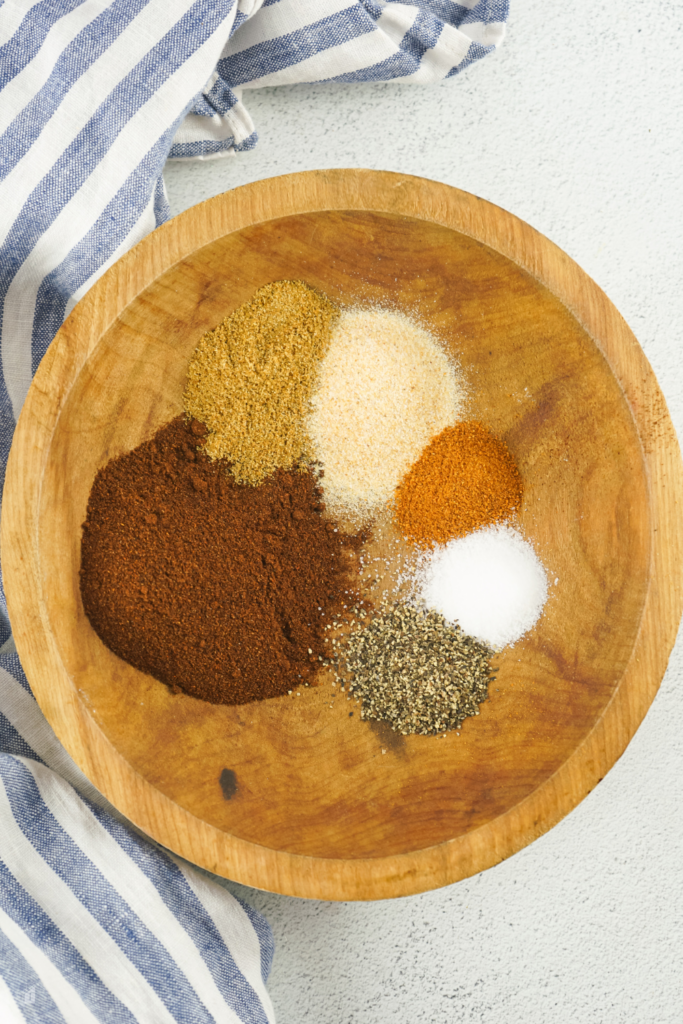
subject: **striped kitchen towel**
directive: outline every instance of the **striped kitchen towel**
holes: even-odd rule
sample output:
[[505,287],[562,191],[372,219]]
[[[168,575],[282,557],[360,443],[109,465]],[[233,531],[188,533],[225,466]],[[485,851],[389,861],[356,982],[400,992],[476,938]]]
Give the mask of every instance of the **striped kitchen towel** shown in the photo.
[[[503,39],[508,0],[193,0],[4,0],[0,5],[0,470],[2,482],[16,421],[35,370],[65,316],[100,275],[126,251],[169,216],[162,175],[165,159],[211,158],[252,148],[258,138],[244,102],[245,89],[304,82],[439,81],[459,72],[495,48]],[[215,882],[145,839],[102,798],[64,752],[38,708],[15,653],[0,586],[0,916],[0,1021],[42,1024],[267,1022],[275,1019],[265,985],[274,952],[268,923]]]
[[59,743],[35,701],[10,641],[0,654],[0,1000],[0,1022],[42,1024],[137,1024],[274,1022],[272,1006],[265,986],[273,956],[272,934],[265,919],[206,876],[147,840],[117,813],[83,775]]

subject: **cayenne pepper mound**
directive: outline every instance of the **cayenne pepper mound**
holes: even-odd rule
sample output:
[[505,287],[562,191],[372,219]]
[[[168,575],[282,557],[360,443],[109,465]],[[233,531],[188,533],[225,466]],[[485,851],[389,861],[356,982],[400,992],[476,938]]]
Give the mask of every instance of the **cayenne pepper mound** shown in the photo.
[[104,643],[119,657],[173,688],[214,703],[237,704],[278,696],[312,678],[325,655],[324,626],[349,600],[353,556],[363,540],[334,530],[334,524],[325,520],[318,481],[310,472],[278,470],[258,487],[240,485],[227,473],[225,463],[212,461],[198,447],[207,434],[203,424],[179,417],[163,427],[149,441],[107,464],[96,476],[90,495],[82,537],[80,581],[85,614]]
[[470,421],[447,427],[429,443],[418,460],[405,475],[396,491],[394,513],[396,524],[408,540],[421,548],[444,543],[490,524],[505,521],[519,508],[522,495],[522,481],[512,455],[504,442],[490,433],[481,423]]

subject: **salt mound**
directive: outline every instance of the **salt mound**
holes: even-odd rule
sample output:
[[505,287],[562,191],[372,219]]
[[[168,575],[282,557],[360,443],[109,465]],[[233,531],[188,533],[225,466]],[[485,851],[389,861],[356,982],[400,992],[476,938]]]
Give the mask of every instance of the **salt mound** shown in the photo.
[[446,620],[459,623],[464,632],[497,648],[513,644],[536,623],[547,599],[548,587],[545,571],[532,546],[516,531],[508,526],[494,525],[467,535],[436,549],[422,560],[417,577],[418,598],[429,608],[440,612]]

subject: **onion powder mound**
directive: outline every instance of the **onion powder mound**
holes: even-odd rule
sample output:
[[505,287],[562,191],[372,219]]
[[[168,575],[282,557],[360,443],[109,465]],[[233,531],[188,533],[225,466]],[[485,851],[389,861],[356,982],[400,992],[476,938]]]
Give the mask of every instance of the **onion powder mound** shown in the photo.
[[548,589],[546,573],[531,544],[512,528],[504,525],[494,525],[450,542],[423,558],[417,571],[415,595],[421,604],[442,614],[448,622],[457,622],[466,633],[498,649],[515,643],[537,622],[547,599]]
[[435,337],[404,314],[375,309],[353,309],[344,311],[333,328],[329,346],[320,365],[318,384],[312,398],[312,411],[306,422],[315,458],[324,468],[324,499],[329,513],[336,517],[346,517],[357,523],[370,519],[392,500],[397,484],[431,439],[458,419],[465,393],[454,365]]

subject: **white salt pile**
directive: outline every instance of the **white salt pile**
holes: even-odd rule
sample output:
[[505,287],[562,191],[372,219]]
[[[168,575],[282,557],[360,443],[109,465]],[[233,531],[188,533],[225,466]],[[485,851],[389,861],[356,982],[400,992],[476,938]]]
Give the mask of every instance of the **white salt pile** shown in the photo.
[[475,532],[436,549],[422,561],[417,578],[418,597],[429,608],[438,611],[450,622],[458,621],[464,632],[497,648],[513,644],[537,622],[547,598],[548,588],[545,571],[533,548],[517,531],[507,526],[496,525]]
[[314,455],[324,468],[323,484],[327,509],[332,515],[362,521],[374,515],[390,501],[400,480],[433,436],[456,421],[465,395],[455,367],[436,339],[406,316],[394,312],[355,309],[343,312],[332,334],[329,347],[320,367],[318,385],[312,400],[312,411],[306,424]]

